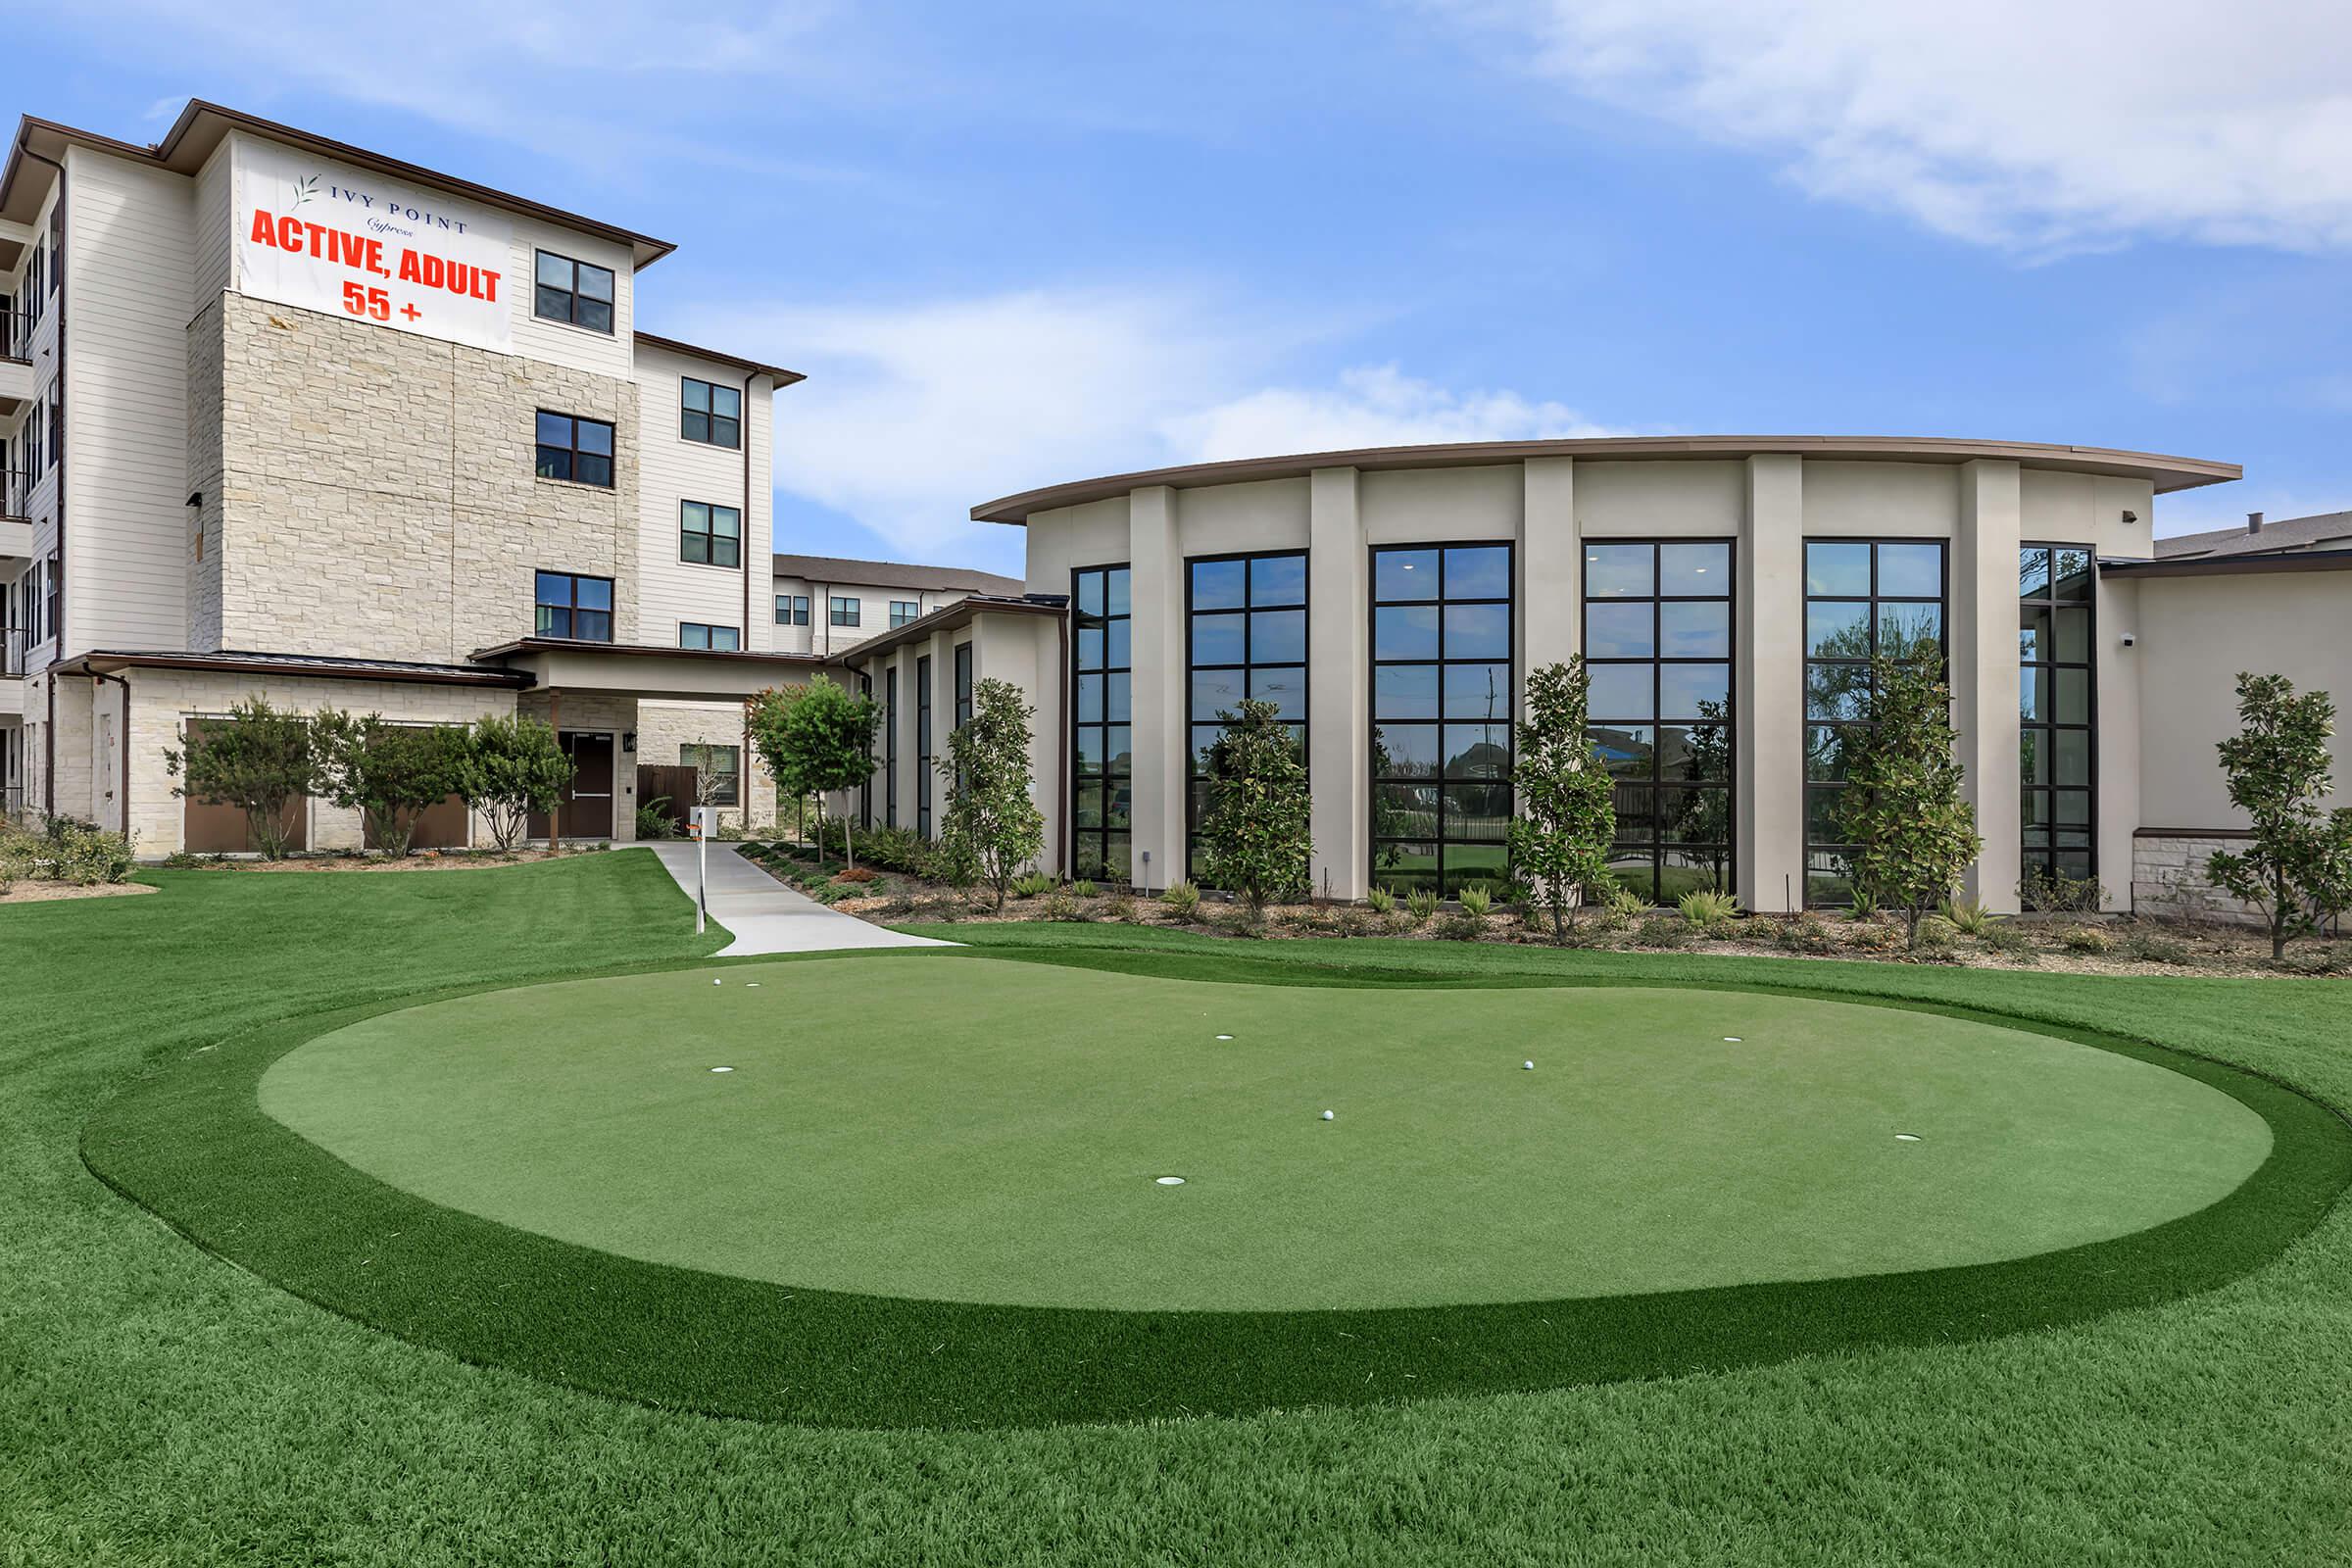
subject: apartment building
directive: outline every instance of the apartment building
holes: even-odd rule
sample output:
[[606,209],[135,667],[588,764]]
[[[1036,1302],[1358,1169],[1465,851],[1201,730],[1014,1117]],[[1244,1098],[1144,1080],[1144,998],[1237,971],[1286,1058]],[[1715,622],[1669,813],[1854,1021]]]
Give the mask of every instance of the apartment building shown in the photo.
[[[1245,697],[1272,701],[1302,742],[1312,783],[1315,891],[1352,900],[1374,887],[1454,891],[1505,875],[1514,736],[1527,671],[1582,654],[1592,673],[1592,733],[1618,783],[1614,876],[1652,898],[1723,888],[1760,911],[1840,904],[1850,897],[1838,805],[1873,653],[1932,637],[1949,662],[1959,752],[1984,842],[1968,893],[2010,910],[2028,875],[2096,878],[2117,909],[2202,898],[2204,858],[2246,832],[2217,764],[2214,743],[2235,730],[2235,672],[2276,672],[2352,702],[2352,529],[2340,515],[2158,543],[2153,527],[2163,496],[2238,478],[2231,464],[2075,446],[1940,439],[1728,436],[1476,443],[1249,459],[1055,484],[975,507],[973,517],[1026,529],[1026,596],[973,597],[848,652],[889,710],[871,795],[875,816],[935,832],[935,760],[978,679],[1011,679],[1036,704],[1035,795],[1048,822],[1047,863],[1072,875],[1158,889],[1200,870],[1200,755]],[[2338,800],[2352,800],[2352,735],[2337,737]]]
[[[772,809],[772,792],[743,786],[742,697],[807,675],[814,661],[785,641],[769,611],[771,398],[802,377],[789,369],[639,330],[638,278],[674,247],[626,228],[209,103],[194,102],[152,147],[24,118],[0,177],[0,775],[9,808],[72,814],[135,832],[140,854],[241,848],[236,814],[174,797],[164,752],[248,695],[424,723],[520,711],[554,723],[577,765],[573,792],[538,833],[629,838],[643,704],[655,710],[668,762],[685,740],[730,749],[749,809]],[[296,828],[310,848],[358,846],[358,816],[308,801]],[[436,814],[427,841],[465,844],[477,830],[457,806]]]
[[877,635],[895,630],[971,595],[1019,596],[1024,589],[1018,579],[967,568],[778,553],[774,558],[773,608],[775,645],[781,651],[836,656]]

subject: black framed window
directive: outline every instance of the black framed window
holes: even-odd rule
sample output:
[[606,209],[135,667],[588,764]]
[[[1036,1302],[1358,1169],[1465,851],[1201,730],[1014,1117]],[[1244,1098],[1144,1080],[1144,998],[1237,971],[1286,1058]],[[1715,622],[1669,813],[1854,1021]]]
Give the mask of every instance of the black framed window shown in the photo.
[[1498,888],[1507,876],[1507,832],[1514,806],[1511,777],[1516,682],[1512,547],[1507,543],[1376,548],[1371,554],[1371,862],[1373,883],[1400,893],[1428,888],[1449,898],[1473,883]]
[[969,722],[973,715],[974,686],[973,644],[966,642],[955,646],[953,653],[954,710],[954,727],[959,729]]
[[894,665],[885,669],[882,723],[884,739],[885,826],[898,826],[898,721],[899,670]]
[[678,647],[683,649],[723,651],[740,651],[739,629],[734,626],[688,622],[680,622]]
[[2096,875],[2095,629],[2095,560],[2087,546],[2025,545],[2019,555],[2021,769],[2024,871],[2083,880]]
[[692,501],[681,502],[681,558],[684,562],[735,568],[740,564],[741,539],[741,514],[738,508]]
[[1217,713],[1237,710],[1245,698],[1272,702],[1304,754],[1308,714],[1307,651],[1307,557],[1304,551],[1196,558],[1187,562],[1188,731],[1191,760],[1187,844],[1188,875],[1200,876],[1199,823],[1206,803],[1206,753],[1223,731]]
[[740,754],[738,746],[704,743],[684,743],[680,751],[680,764],[696,767],[699,772],[712,781],[712,792],[708,800],[701,803],[720,807],[740,806]]
[[810,601],[808,597],[784,594],[773,595],[774,605],[773,616],[775,624],[806,626],[809,624]]
[[732,449],[741,447],[741,388],[687,377],[682,379],[681,438]]
[[599,642],[613,641],[613,579],[541,570],[536,573],[534,634],[541,637]]
[[614,330],[614,276],[613,271],[548,251],[535,252],[534,316],[609,334]]
[[889,627],[895,629],[920,617],[921,613],[919,602],[900,601],[890,601],[889,606]]
[[47,429],[47,454],[48,466],[53,468],[59,466],[64,455],[65,406],[63,371],[52,381],[49,400],[49,419]]
[[836,627],[858,627],[861,623],[861,600],[855,597],[831,596],[829,603],[829,623]]
[[931,657],[918,657],[915,669],[916,761],[916,829],[919,836],[927,840],[932,836],[933,769],[932,735],[932,701]]
[[1583,650],[1592,683],[1588,709],[1589,734],[1612,772],[1618,827],[1609,869],[1618,882],[1652,902],[1670,903],[1694,890],[1731,891],[1734,885],[1735,748],[1733,678],[1735,640],[1733,544],[1722,540],[1611,541],[1585,544]]
[[1870,695],[1870,661],[1877,656],[1944,658],[1947,550],[1942,540],[1807,540],[1805,547],[1805,776],[1806,902],[1812,906],[1851,903],[1850,854],[1838,825],[1849,739],[1862,728]]
[[1129,567],[1123,564],[1086,568],[1073,572],[1072,709],[1071,876],[1131,885],[1132,731],[1131,591]]
[[569,481],[609,488],[613,486],[614,426],[610,422],[540,410],[536,416],[536,470],[538,477]]

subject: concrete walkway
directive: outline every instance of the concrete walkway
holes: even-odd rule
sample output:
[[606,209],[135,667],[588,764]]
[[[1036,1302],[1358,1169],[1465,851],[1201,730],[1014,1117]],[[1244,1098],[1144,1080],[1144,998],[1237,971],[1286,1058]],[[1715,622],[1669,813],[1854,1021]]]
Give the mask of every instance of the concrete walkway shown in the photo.
[[[728,956],[863,949],[950,946],[956,945],[891,931],[823,906],[743,858],[731,844],[713,842],[708,847],[709,917],[729,930],[736,940],[717,956]],[[690,898],[695,896],[697,846],[689,842],[660,842],[647,844]]]

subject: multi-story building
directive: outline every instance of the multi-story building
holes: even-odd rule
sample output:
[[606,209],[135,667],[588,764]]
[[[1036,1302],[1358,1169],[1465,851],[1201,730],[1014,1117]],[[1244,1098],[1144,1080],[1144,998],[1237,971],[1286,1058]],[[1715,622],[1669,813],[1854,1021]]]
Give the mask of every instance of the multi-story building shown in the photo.
[[782,651],[827,656],[839,654],[878,634],[890,632],[970,595],[1020,596],[1024,587],[1018,579],[967,568],[779,553],[774,559],[773,612],[775,646]]
[[[0,772],[9,805],[131,828],[142,854],[242,847],[236,815],[174,796],[165,751],[246,696],[423,723],[521,711],[555,723],[578,772],[559,825],[564,835],[629,837],[641,703],[660,705],[663,740],[727,746],[741,768],[740,700],[762,686],[803,678],[812,661],[784,641],[769,612],[771,399],[794,371],[639,330],[637,280],[673,247],[625,228],[199,101],[152,147],[25,118],[0,179]],[[309,801],[297,826],[311,848],[358,845],[358,816]],[[426,840],[465,843],[474,829],[460,807],[436,815]]]
[[[1689,436],[1391,448],[1218,463],[1054,485],[974,508],[973,517],[1026,528],[1028,597],[969,599],[848,652],[891,710],[871,797],[905,825],[935,826],[933,763],[978,678],[1015,681],[1039,710],[1033,760],[1051,864],[1070,874],[1158,889],[1197,872],[1201,752],[1244,698],[1271,700],[1301,740],[1311,778],[1314,892],[1352,900],[1374,887],[1456,889],[1505,877],[1515,722],[1528,670],[1582,655],[1592,674],[1591,731],[1617,779],[1616,878],[1655,898],[1720,887],[1761,911],[1843,902],[1849,895],[1838,801],[1873,655],[1925,636],[1939,643],[1950,672],[1959,754],[1984,844],[1967,890],[1994,908],[2015,908],[2027,877],[2100,883],[2112,908],[2196,892],[2205,854],[2242,833],[2213,745],[2235,729],[2234,673],[2272,671],[2352,702],[2352,533],[2339,516],[2261,533],[2264,549],[2203,535],[2159,545],[2152,532],[2160,496],[2239,477],[2234,465],[2082,447],[1958,440]],[[2338,736],[2339,779],[2352,778],[2352,738]]]

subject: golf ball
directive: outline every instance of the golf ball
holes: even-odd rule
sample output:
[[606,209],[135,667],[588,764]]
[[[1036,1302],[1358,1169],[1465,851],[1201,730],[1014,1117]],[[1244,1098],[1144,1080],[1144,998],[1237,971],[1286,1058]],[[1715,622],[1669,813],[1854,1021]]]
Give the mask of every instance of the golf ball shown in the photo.
[[1523,1061],[1523,1070],[1533,1070],[1535,1065],[1532,1059]]
[[1321,1114],[1321,1119],[1327,1121],[1331,1121],[1335,1119],[1333,1110],[1326,1109]]

